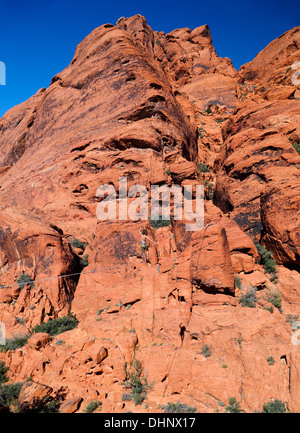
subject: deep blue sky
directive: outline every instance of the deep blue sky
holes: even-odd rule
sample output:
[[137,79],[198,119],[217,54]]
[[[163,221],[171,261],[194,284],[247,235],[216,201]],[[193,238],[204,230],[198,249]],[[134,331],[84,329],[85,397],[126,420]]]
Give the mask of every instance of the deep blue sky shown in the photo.
[[300,25],[300,4],[296,1],[242,1],[194,0],[190,1],[178,0],[141,1],[133,0],[83,0],[27,0],[0,0],[0,60],[6,64],[6,86],[0,85],[0,117],[11,107],[22,102],[30,97],[41,87],[48,87],[53,76],[65,68],[72,60],[77,44],[96,27],[106,23],[115,24],[120,16],[128,17],[138,13],[144,15],[152,29],[167,32],[180,27],[187,27],[191,29],[207,23],[210,27],[217,54],[231,58],[236,68],[249,61],[271,41],[289,29]]

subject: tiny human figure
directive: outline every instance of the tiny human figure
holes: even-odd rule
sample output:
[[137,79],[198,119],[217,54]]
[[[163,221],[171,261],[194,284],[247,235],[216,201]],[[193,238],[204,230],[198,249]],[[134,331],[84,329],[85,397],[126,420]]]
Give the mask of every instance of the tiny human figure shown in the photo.
[[140,244],[142,252],[143,261],[149,262],[149,250],[148,252],[149,247],[146,241],[147,239],[154,244],[156,244],[156,242],[152,241],[147,235],[147,230],[143,228],[142,232],[140,228],[139,231],[139,232],[141,236],[141,242]]

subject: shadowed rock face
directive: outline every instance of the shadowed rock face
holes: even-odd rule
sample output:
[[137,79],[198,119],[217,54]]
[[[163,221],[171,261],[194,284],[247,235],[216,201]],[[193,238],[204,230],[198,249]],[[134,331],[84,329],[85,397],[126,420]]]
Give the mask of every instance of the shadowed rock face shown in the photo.
[[[293,29],[271,43],[251,62],[235,71],[229,58],[220,58],[214,49],[209,28],[206,24],[192,30],[184,28],[167,33],[153,31],[142,16],[137,15],[98,27],[79,44],[70,65],[55,76],[47,89],[41,89],[32,98],[8,111],[0,121],[0,287],[0,321],[5,324],[7,338],[30,333],[34,326],[73,313],[79,321],[78,327],[51,338],[45,333],[35,334],[25,346],[17,350],[0,353],[0,359],[9,367],[8,376],[12,382],[34,379],[24,390],[27,401],[45,391],[53,397],[63,395],[65,400],[61,407],[62,412],[81,412],[91,400],[100,400],[104,412],[161,412],[160,405],[179,401],[196,407],[199,412],[223,411],[230,397],[234,396],[245,412],[260,410],[272,398],[286,402],[289,410],[300,411],[298,346],[291,343],[292,333],[290,317],[300,315],[300,208],[300,157],[296,149],[300,139],[300,104],[297,87],[292,83],[292,65],[299,53],[299,28]],[[186,221],[171,220],[170,226],[154,228],[149,221],[127,220],[99,221],[96,215],[98,202],[97,189],[102,184],[114,185],[119,199],[119,177],[127,177],[128,188],[139,183],[148,189],[150,201],[152,185],[205,185],[205,227],[197,232],[186,232]],[[138,406],[122,398],[125,364],[129,368],[134,358],[142,362],[144,376],[153,386],[148,391],[146,405]],[[276,278],[266,270],[255,245],[259,242],[271,251],[276,262]],[[142,261],[139,230],[147,227],[149,238],[156,244],[149,244],[149,265]],[[253,308],[246,307],[238,300],[256,287]],[[273,303],[276,292],[281,293],[281,306]],[[23,272],[29,279],[25,285],[18,284]],[[135,205],[132,196],[127,204]]]

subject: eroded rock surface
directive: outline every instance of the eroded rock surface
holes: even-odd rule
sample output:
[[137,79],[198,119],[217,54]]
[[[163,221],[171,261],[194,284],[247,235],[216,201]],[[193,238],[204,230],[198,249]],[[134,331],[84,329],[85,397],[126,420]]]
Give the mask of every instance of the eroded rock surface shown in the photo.
[[[137,15],[96,29],[80,43],[69,66],[55,76],[47,89],[41,89],[32,98],[7,112],[0,121],[0,286],[0,321],[5,324],[7,338],[23,335],[29,336],[36,325],[72,314],[80,321],[77,327],[51,337],[47,332],[33,334],[23,347],[0,353],[0,360],[7,364],[9,382],[24,382],[20,399],[27,402],[42,395],[63,396],[61,411],[67,413],[82,412],[89,402],[100,401],[103,412],[161,412],[161,405],[179,401],[196,407],[199,412],[223,412],[229,398],[234,396],[244,412],[262,411],[263,403],[280,398],[292,412],[299,412],[299,347],[292,343],[292,324],[300,316],[300,175],[300,156],[296,149],[300,139],[300,103],[296,87],[292,82],[292,64],[299,56],[299,28],[292,29],[266,47],[254,60],[236,71],[228,58],[221,59],[214,49],[209,28],[206,24],[194,29],[177,29],[167,34],[153,31],[143,17]],[[199,232],[186,232],[185,221],[172,220],[170,226],[154,228],[149,221],[129,220],[100,221],[97,217],[98,187],[104,184],[114,185],[118,197],[121,177],[127,177],[127,189],[137,184],[143,185],[151,195],[152,185],[205,185],[205,225]],[[141,362],[143,375],[152,386],[147,391],[147,398],[140,407],[124,398],[125,371],[135,359]],[[139,230],[144,227],[154,242],[149,249],[150,264],[144,263],[141,255]],[[257,250],[258,242],[272,252],[276,263],[276,272],[268,273]],[[239,299],[255,286],[256,299],[252,308],[244,306]]]

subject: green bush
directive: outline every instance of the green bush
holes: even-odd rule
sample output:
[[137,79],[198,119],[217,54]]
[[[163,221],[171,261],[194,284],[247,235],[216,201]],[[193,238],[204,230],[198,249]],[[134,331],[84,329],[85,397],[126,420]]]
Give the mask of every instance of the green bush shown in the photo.
[[92,400],[94,401],[90,401],[84,409],[84,412],[87,413],[93,413],[100,405],[101,407],[101,402],[97,400]]
[[16,281],[19,285],[20,290],[21,290],[26,286],[24,285],[29,284],[32,289],[34,287],[34,283],[33,281],[27,273],[23,273],[18,277]]
[[80,263],[82,267],[84,267],[88,266],[88,259],[89,255],[87,254],[83,255],[85,256],[80,257]]
[[210,357],[212,353],[211,348],[211,347],[206,344],[205,343],[202,347],[201,354],[203,354],[206,358]]
[[234,279],[235,285],[236,288],[241,289],[242,284],[241,281],[240,277],[236,275],[235,275]]
[[2,360],[0,363],[0,384],[2,384],[8,381],[7,380],[6,374],[8,370],[8,367],[6,367],[4,362]]
[[270,366],[273,365],[274,365],[275,361],[273,357],[271,356],[270,355],[267,359],[267,361]]
[[271,279],[273,282],[276,278],[276,264],[273,258],[272,252],[268,251],[265,247],[259,244],[256,244],[256,246],[257,250],[260,255],[260,258],[259,263],[263,265],[265,273],[271,274]]
[[252,287],[244,294],[243,293],[239,299],[239,301],[242,306],[242,307],[246,307],[255,308],[257,300],[256,295],[256,289]]
[[167,403],[167,405],[162,407],[164,413],[194,413],[196,410],[196,408],[183,403],[177,402],[176,404],[174,403]]
[[210,171],[210,170],[204,163],[200,162],[199,164],[198,162],[198,168],[200,172],[205,173],[209,173]]
[[299,155],[300,153],[300,143],[296,143],[294,144],[293,145],[294,149],[298,152]]
[[6,339],[5,344],[6,345],[1,346],[0,349],[1,352],[6,352],[9,350],[13,350],[13,351],[26,345],[30,335],[21,335],[19,336],[15,336],[9,339]]
[[64,317],[51,320],[50,321],[46,323],[44,322],[40,325],[35,326],[32,330],[33,334],[34,333],[44,332],[50,334],[51,336],[55,336],[64,332],[74,329],[78,325],[79,321],[71,314],[67,315],[69,316],[64,316]]
[[210,182],[206,180],[205,179],[204,185],[205,183],[206,191],[206,192],[208,200],[212,200],[213,198],[213,189],[214,185]]
[[131,389],[131,395],[135,405],[139,405],[143,402],[147,395],[147,390],[149,386],[146,378],[142,377],[143,368],[141,362],[138,360],[134,359],[130,366],[130,371],[127,367],[127,362],[124,367],[125,375],[125,379],[123,385],[127,388]]
[[18,399],[23,382],[19,382],[19,383],[0,385],[0,406],[8,406]]
[[71,241],[71,245],[75,248],[78,248],[84,250],[86,245],[85,244],[85,243],[80,240],[76,238],[75,238]]
[[161,216],[160,215],[158,220],[151,219],[150,222],[150,223],[153,228],[157,229],[161,227],[166,227],[170,226],[171,222],[170,220],[166,220]]
[[122,401],[132,401],[133,397],[131,393],[123,393],[122,396]]
[[263,413],[286,413],[286,405],[281,400],[277,399],[275,401],[271,400],[263,405]]
[[267,301],[271,303],[272,305],[280,310],[281,308],[281,304],[282,296],[280,292],[276,291],[271,291],[267,296]]
[[230,399],[229,397],[229,403],[225,408],[227,412],[232,413],[240,413],[242,412],[240,406],[239,402],[237,402],[235,397],[231,397]]

